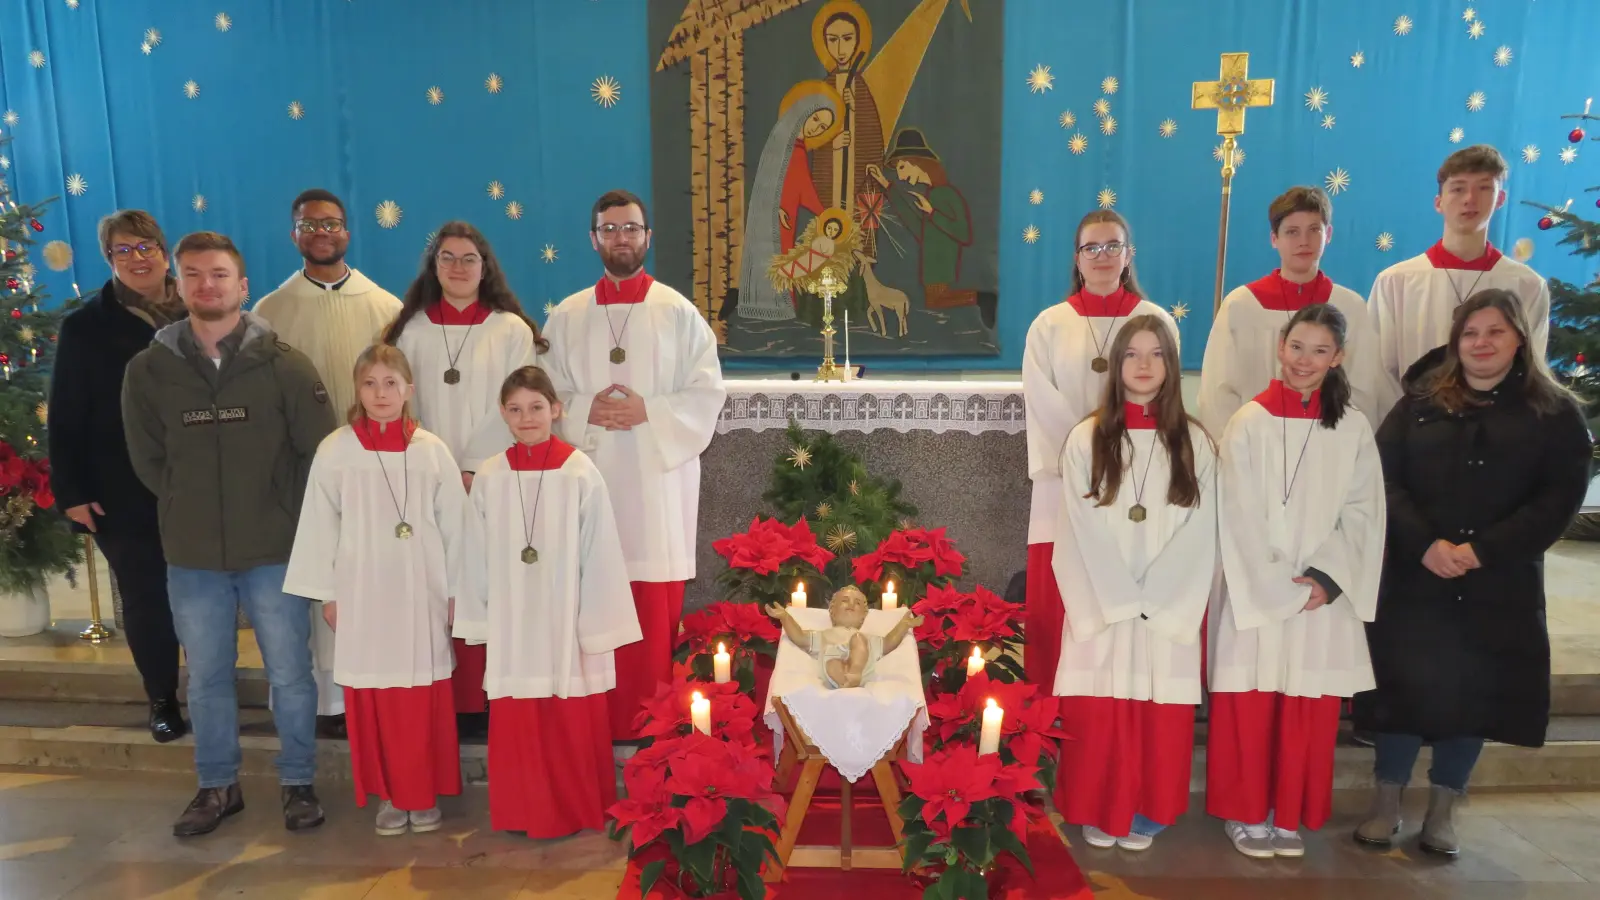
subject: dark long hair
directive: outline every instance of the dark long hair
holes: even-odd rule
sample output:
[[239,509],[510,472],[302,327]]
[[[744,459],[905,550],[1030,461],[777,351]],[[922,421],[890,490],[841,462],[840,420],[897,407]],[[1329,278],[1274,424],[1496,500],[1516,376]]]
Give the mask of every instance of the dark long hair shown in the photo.
[[[1297,312],[1284,327],[1280,334],[1280,346],[1284,343],[1295,326],[1305,324],[1324,327],[1332,334],[1337,349],[1342,352],[1346,349],[1348,326],[1345,316],[1336,308],[1328,304],[1310,304]],[[1342,364],[1331,368],[1327,371],[1321,389],[1321,426],[1330,429],[1334,428],[1348,410],[1351,402],[1352,389],[1347,375]]]
[[1445,361],[1424,376],[1419,385],[1419,393],[1441,408],[1457,411],[1482,404],[1466,382],[1461,363],[1459,347],[1466,324],[1473,314],[1485,309],[1498,309],[1521,340],[1508,380],[1520,368],[1522,372],[1522,393],[1529,406],[1542,416],[1560,413],[1575,403],[1581,405],[1578,396],[1554,380],[1547,368],[1534,355],[1528,338],[1530,331],[1529,322],[1515,294],[1505,289],[1489,288],[1475,293],[1455,309],[1449,340],[1445,347]]
[[473,243],[482,261],[482,274],[477,301],[485,308],[510,313],[523,321],[533,333],[537,353],[548,351],[549,344],[541,335],[538,326],[525,313],[520,302],[510,288],[503,271],[487,239],[470,223],[458,220],[445,223],[428,243],[423,254],[419,273],[405,293],[401,312],[385,331],[382,340],[390,345],[396,343],[410,320],[444,297],[438,274],[437,255],[444,239],[465,238]]
[[[1123,252],[1130,252],[1133,245],[1133,238],[1130,225],[1119,213],[1108,209],[1098,209],[1090,212],[1083,217],[1076,229],[1072,249],[1073,262],[1070,294],[1077,294],[1083,290],[1085,283],[1082,275],[1077,266],[1078,248],[1081,244],[1083,231],[1092,224],[1109,223],[1119,226],[1123,230],[1124,240],[1129,249]],[[1129,257],[1121,277],[1121,287],[1143,300],[1147,297],[1139,285],[1133,260]]]
[[1103,392],[1101,406],[1094,416],[1095,425],[1091,440],[1092,446],[1090,489],[1084,498],[1097,500],[1096,506],[1108,506],[1116,500],[1125,468],[1124,447],[1130,445],[1126,420],[1126,389],[1121,377],[1122,361],[1135,334],[1147,331],[1157,335],[1166,369],[1166,377],[1152,405],[1156,415],[1158,439],[1168,450],[1171,473],[1167,495],[1167,504],[1191,509],[1199,503],[1200,489],[1195,468],[1194,451],[1189,424],[1195,420],[1185,412],[1181,388],[1181,363],[1175,341],[1162,318],[1146,314],[1131,318],[1120,328],[1112,343],[1109,356],[1113,369]]

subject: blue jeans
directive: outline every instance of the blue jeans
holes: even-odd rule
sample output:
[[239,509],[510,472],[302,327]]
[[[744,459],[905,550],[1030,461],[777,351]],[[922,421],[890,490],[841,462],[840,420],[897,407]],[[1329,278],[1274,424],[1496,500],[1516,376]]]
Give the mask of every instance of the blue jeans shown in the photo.
[[[1463,793],[1484,745],[1484,739],[1473,737],[1457,737],[1433,742],[1433,755],[1429,778],[1432,784]],[[1414,765],[1424,742],[1421,736],[1379,733],[1375,741],[1376,756],[1374,772],[1379,782],[1404,786],[1409,782]]]
[[1131,827],[1131,833],[1152,837],[1162,832],[1167,826],[1155,822],[1146,818],[1140,814],[1135,814]]
[[269,681],[274,721],[280,741],[280,751],[274,762],[282,785],[310,785],[314,779],[317,690],[312,672],[309,600],[283,593],[286,565],[270,565],[239,572],[207,571],[168,566],[168,590],[176,631],[185,654],[189,674],[188,705],[195,736],[197,774],[201,788],[224,787],[237,781],[241,760],[235,680],[237,657],[237,608],[242,605],[253,628]]

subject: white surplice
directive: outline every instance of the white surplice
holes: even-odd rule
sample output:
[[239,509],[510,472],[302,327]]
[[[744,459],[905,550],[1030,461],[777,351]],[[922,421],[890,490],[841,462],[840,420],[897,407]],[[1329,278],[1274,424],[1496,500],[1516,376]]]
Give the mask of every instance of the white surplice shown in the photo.
[[1491,287],[1509,290],[1519,299],[1531,332],[1529,342],[1535,359],[1544,361],[1547,352],[1551,298],[1546,281],[1532,269],[1488,245],[1485,256],[1466,263],[1437,244],[1424,253],[1388,267],[1377,276],[1368,303],[1378,339],[1380,363],[1390,378],[1400,384],[1407,370],[1420,358],[1449,340],[1455,308],[1474,294]]
[[[520,367],[538,364],[532,331],[521,318],[498,309],[477,325],[438,324],[421,312],[410,320],[395,343],[411,364],[415,381],[415,406],[420,422],[443,439],[464,471],[474,472],[486,460],[507,450],[514,440],[500,413],[499,392],[507,376]],[[449,385],[443,379],[453,360],[461,380]]]
[[[1261,283],[1277,280],[1277,274],[1235,289],[1226,296],[1214,320],[1204,354],[1196,415],[1214,437],[1222,434],[1233,414],[1277,377],[1281,368],[1277,355],[1281,332],[1296,312],[1269,291],[1263,303]],[[1326,302],[1345,315],[1347,329],[1343,369],[1351,384],[1353,405],[1364,414],[1374,431],[1400,396],[1399,384],[1390,380],[1378,360],[1377,337],[1364,298],[1347,288],[1331,283]]]
[[[338,626],[331,665],[336,684],[354,688],[422,687],[450,677],[453,666],[448,611],[448,599],[457,594],[460,582],[467,497],[453,457],[438,436],[417,428],[404,452],[367,449],[350,425],[336,430],[321,443],[314,458],[284,585],[285,592],[323,602],[336,602]],[[395,534],[402,515],[413,533],[404,540]],[[321,606],[312,609],[321,620]]]
[[[332,289],[310,279],[301,269],[290,275],[280,286],[261,298],[251,310],[269,324],[280,339],[306,354],[315,365],[337,417],[342,418],[357,401],[352,369],[360,353],[380,339],[382,330],[401,312],[401,301],[351,266],[347,278]],[[333,677],[334,635],[316,609],[312,609],[312,644],[314,673],[319,688],[318,715],[343,715],[344,697]]]
[[[1372,431],[1364,416],[1348,412],[1332,430],[1296,407],[1289,418],[1268,410],[1301,405],[1300,395],[1276,381],[1261,396],[1244,405],[1229,422],[1220,444],[1219,525],[1226,589],[1211,605],[1210,691],[1217,692],[1263,691],[1301,697],[1348,696],[1375,687],[1364,627],[1375,617],[1385,538],[1386,508],[1383,476]],[[1305,612],[1312,586],[1292,582],[1310,569],[1325,573],[1342,591],[1330,604]]]
[[[571,698],[603,693],[617,684],[613,650],[642,638],[605,481],[588,456],[575,450],[559,467],[541,471],[514,471],[506,453],[489,459],[477,471],[470,496],[469,533],[474,546],[466,567],[464,596],[458,596],[453,636],[474,643],[487,643],[485,689],[490,699]],[[527,545],[536,548],[538,561],[526,564],[520,556]],[[548,442],[531,449],[534,456],[544,452]]]
[[[701,454],[710,443],[725,397],[715,335],[701,313],[680,293],[658,282],[651,284],[641,303],[598,305],[593,286],[567,297],[550,315],[543,331],[552,349],[542,358],[566,411],[555,427],[560,436],[590,456],[603,474],[613,502],[629,580],[643,582],[685,581],[694,578]],[[628,430],[611,431],[587,423],[595,395],[613,384],[624,384],[644,398],[648,420]],[[613,348],[621,346],[627,357],[619,365],[609,361]]]
[[1022,373],[1026,413],[1029,475],[1033,482],[1027,543],[1032,544],[1053,542],[1063,492],[1060,463],[1068,435],[1077,424],[1100,406],[1106,378],[1118,371],[1118,364],[1108,361],[1108,373],[1095,373],[1090,366],[1095,357],[1107,354],[1119,328],[1132,316],[1156,315],[1168,325],[1176,345],[1178,338],[1177,324],[1166,310],[1147,299],[1141,299],[1127,315],[1118,317],[1082,316],[1068,299],[1041,311],[1030,327],[1025,343]]
[[[1154,428],[1130,428],[1127,433],[1132,453],[1125,444],[1125,469],[1116,499],[1104,508],[1087,498],[1091,482],[1093,418],[1072,429],[1062,458],[1063,503],[1051,561],[1067,616],[1053,693],[1060,696],[1089,696],[1195,705],[1201,700],[1201,624],[1205,615],[1217,553],[1216,454],[1203,428],[1192,422],[1189,429],[1201,494],[1196,508],[1173,506],[1166,501],[1171,472],[1169,454]],[[1145,507],[1145,520],[1135,523],[1128,516],[1135,504]]]

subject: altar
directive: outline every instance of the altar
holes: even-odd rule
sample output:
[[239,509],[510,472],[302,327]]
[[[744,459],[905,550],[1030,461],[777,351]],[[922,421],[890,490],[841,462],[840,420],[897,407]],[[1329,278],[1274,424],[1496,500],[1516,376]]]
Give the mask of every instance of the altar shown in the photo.
[[726,380],[727,396],[713,440],[702,457],[700,517],[696,580],[688,586],[690,608],[717,599],[713,579],[725,567],[710,546],[713,540],[747,528],[754,511],[768,512],[762,500],[774,461],[787,453],[785,430],[791,418],[808,430],[829,432],[861,457],[873,474],[902,481],[904,498],[919,509],[917,522],[946,527],[970,561],[963,587],[978,583],[1003,594],[1012,575],[1024,569],[1030,494],[1021,381],[903,379],[820,383],[775,378]]

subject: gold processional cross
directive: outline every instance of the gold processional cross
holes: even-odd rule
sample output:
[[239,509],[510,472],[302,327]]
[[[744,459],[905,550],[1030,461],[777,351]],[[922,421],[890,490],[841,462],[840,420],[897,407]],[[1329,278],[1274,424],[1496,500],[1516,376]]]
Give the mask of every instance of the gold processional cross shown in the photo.
[[1251,107],[1264,107],[1273,105],[1274,79],[1249,79],[1248,74],[1249,53],[1223,53],[1221,57],[1219,78],[1215,81],[1198,81],[1193,83],[1192,109],[1215,109],[1217,113],[1217,132],[1222,138],[1222,193],[1214,295],[1214,311],[1219,308],[1223,298],[1232,178],[1236,170],[1237,137],[1244,132],[1246,110]]

